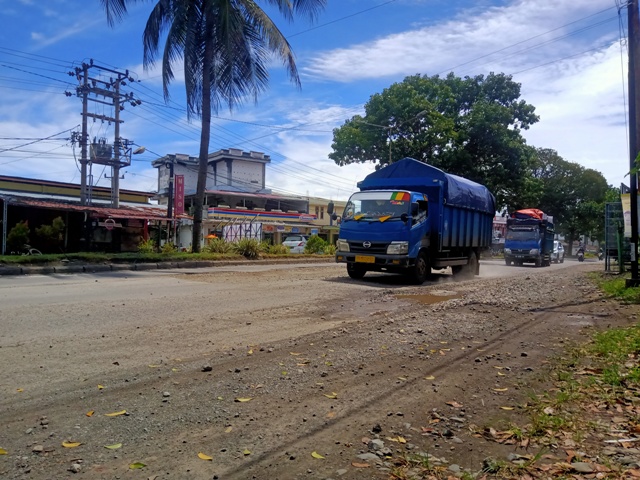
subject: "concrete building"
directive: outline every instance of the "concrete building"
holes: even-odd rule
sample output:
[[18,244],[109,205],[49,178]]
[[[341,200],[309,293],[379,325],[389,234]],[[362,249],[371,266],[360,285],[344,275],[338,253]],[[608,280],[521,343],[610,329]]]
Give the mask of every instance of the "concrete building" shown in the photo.
[[[201,243],[208,236],[212,235],[232,241],[247,237],[279,243],[290,233],[317,234],[332,242],[337,228],[327,212],[330,200],[272,193],[265,185],[266,169],[272,159],[264,153],[230,148],[209,153],[203,217],[203,232]],[[158,169],[158,193],[156,198],[160,204],[169,206],[183,201],[186,214],[192,215],[195,210],[195,196],[197,184],[198,158],[183,154],[169,154],[154,161],[152,165]],[[176,223],[176,242],[180,248],[189,248],[191,244],[191,220],[183,219]],[[175,195],[176,186],[179,175],[184,186],[182,194]],[[345,202],[333,202],[343,208]]]

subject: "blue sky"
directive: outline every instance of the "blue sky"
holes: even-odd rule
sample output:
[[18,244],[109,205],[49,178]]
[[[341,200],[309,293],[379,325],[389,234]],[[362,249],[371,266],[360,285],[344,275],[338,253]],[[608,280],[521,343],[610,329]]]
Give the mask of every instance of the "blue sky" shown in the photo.
[[[355,184],[374,168],[371,164],[338,167],[327,156],[331,152],[332,130],[355,114],[361,114],[370,96],[416,72],[428,75],[454,73],[459,76],[504,72],[522,85],[522,98],[535,106],[541,120],[524,134],[528,144],[557,150],[563,158],[600,171],[612,186],[624,181],[629,162],[625,103],[627,50],[620,38],[626,34],[626,9],[618,15],[617,0],[328,0],[327,8],[313,25],[302,18],[289,25],[274,12],[273,16],[294,49],[303,89],[298,90],[289,82],[280,64],[272,64],[270,87],[255,103],[251,100],[230,112],[224,107],[214,120],[210,151],[231,147],[266,152],[273,160],[267,171],[267,187],[282,193],[345,199],[355,188]],[[75,92],[77,81],[66,72],[90,59],[103,66],[128,69],[138,81],[128,87],[143,103],[135,108],[128,106],[122,113],[121,135],[148,149],[126,168],[121,188],[156,191],[158,174],[150,164],[159,155],[178,153],[198,155],[199,121],[187,122],[181,77],[176,78],[171,90],[171,102],[165,105],[158,68],[145,72],[142,66],[142,30],[154,2],[137,2],[123,22],[109,28],[99,0],[0,0],[0,174],[79,183],[80,178],[68,132],[79,129],[81,108],[80,98],[65,96],[64,91]],[[113,124],[90,123],[90,136],[113,138]],[[95,165],[93,173],[98,185],[110,185],[101,166]],[[93,112],[111,115],[102,105]]]

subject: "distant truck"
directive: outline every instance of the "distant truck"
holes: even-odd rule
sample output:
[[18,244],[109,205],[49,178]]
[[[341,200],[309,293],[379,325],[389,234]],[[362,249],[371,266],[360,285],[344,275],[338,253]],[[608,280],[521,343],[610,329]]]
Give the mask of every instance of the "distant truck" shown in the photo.
[[432,269],[442,270],[450,266],[453,273],[468,278],[478,275],[480,251],[491,246],[495,199],[486,187],[464,178],[446,173],[432,166],[410,158],[404,158],[370,174],[357,184],[360,190],[351,196],[342,215],[337,243],[336,262],[346,264],[348,276],[360,280],[369,271],[382,271],[407,275],[418,285],[431,276]]
[[554,235],[555,231],[552,217],[537,209],[524,209],[516,212],[512,217],[507,220],[507,229],[504,247],[504,257],[506,265],[522,265],[526,263],[534,263],[536,267],[549,266],[552,260]]

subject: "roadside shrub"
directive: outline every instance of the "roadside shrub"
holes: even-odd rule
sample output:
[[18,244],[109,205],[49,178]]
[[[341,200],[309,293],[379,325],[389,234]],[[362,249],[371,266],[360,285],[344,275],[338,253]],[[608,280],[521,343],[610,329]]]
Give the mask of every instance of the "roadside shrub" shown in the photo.
[[233,244],[225,241],[223,238],[215,238],[210,240],[208,244],[206,244],[202,250],[206,253],[217,253],[224,254],[229,253],[233,251]]
[[150,239],[140,241],[138,245],[138,251],[145,254],[150,253],[154,253],[156,250],[156,245],[153,239],[149,238]]
[[336,245],[331,244],[327,244],[324,249],[324,252],[322,252],[326,255],[331,255],[331,256],[335,255],[336,251]]
[[161,246],[161,253],[164,254],[169,254],[174,253],[177,251],[177,247],[171,242],[167,242]]
[[53,220],[51,225],[43,225],[35,228],[35,233],[41,240],[41,244],[44,249],[51,251],[58,251],[62,239],[65,226],[64,222],[61,217],[57,217]]
[[29,243],[29,235],[30,231],[27,221],[23,221],[18,223],[11,229],[7,235],[7,245],[8,251],[20,253],[23,249],[24,245]]
[[243,238],[234,244],[233,248],[235,253],[243,256],[247,258],[252,259],[258,258],[261,252],[261,246],[259,241],[255,239]]
[[266,253],[280,255],[287,254],[290,252],[289,248],[282,244],[279,244],[275,245],[270,245]]
[[323,253],[325,248],[327,244],[324,240],[317,235],[312,235],[308,240],[305,246],[304,253],[310,254]]

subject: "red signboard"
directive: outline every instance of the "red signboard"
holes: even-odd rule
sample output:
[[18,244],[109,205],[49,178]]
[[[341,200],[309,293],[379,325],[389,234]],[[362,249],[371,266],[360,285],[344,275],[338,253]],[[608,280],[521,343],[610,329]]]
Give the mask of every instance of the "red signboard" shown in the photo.
[[185,194],[184,175],[175,175],[175,214],[176,216],[184,214],[185,208],[184,202]]

